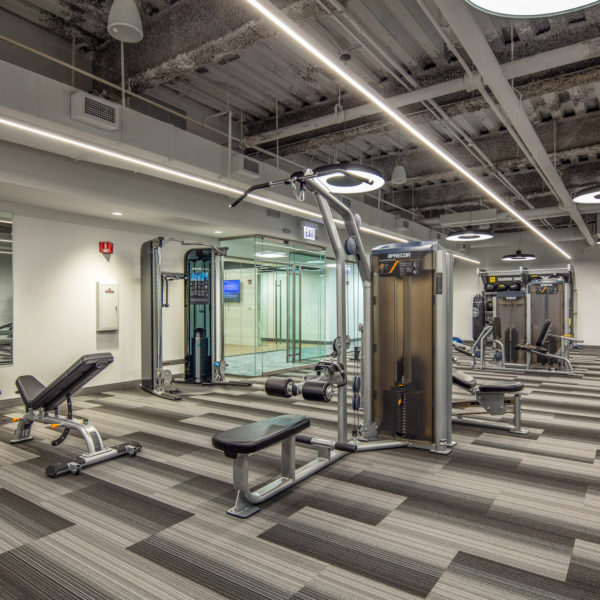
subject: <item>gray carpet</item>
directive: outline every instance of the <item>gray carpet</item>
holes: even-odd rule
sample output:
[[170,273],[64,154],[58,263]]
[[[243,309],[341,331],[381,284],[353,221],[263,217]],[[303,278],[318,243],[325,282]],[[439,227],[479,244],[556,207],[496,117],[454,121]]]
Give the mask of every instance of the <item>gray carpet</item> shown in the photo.
[[[135,438],[143,444],[143,453],[88,467],[78,476],[47,479],[44,465],[80,454],[82,441],[73,435],[55,449],[49,443],[58,433],[35,423],[35,441],[16,446],[8,445],[14,426],[9,419],[22,411],[16,402],[0,402],[0,599],[12,600],[252,599],[328,600],[369,599],[599,599],[600,591],[600,354],[588,351],[575,356],[579,379],[540,373],[520,376],[527,386],[522,409],[528,436],[463,425],[454,426],[455,452],[445,457],[410,448],[350,455],[263,506],[262,511],[246,521],[227,516],[225,510],[232,504],[231,461],[210,446],[212,433],[280,413],[306,414],[312,418],[311,433],[326,436],[335,429],[335,404],[279,401],[265,396],[259,384],[253,388],[191,387],[191,395],[177,403],[130,390],[82,395],[75,399],[76,414],[88,417],[110,444]],[[278,448],[271,448],[253,457],[253,478],[257,482],[277,472]],[[482,381],[515,378],[511,373],[474,373]],[[313,457],[309,449],[298,447],[298,463]]]

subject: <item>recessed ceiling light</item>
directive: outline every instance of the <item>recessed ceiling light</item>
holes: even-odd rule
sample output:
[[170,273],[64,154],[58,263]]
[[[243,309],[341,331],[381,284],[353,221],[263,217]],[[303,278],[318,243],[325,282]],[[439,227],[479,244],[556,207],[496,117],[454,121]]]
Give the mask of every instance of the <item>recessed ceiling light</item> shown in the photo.
[[221,234],[224,233],[220,230],[216,230],[215,229],[214,234]]
[[380,188],[384,185],[385,181],[382,175],[375,169],[359,164],[342,163],[338,165],[328,165],[314,169],[314,173],[319,176],[316,178],[323,183],[331,193],[348,194],[364,193],[374,191]]
[[504,255],[502,258],[503,261],[530,261],[536,259],[536,255],[526,253],[522,253],[521,250],[517,250],[516,253],[512,254]]
[[118,211],[113,211],[111,214],[115,216],[122,216],[123,214],[122,212]]
[[572,198],[575,203],[590,204],[600,204],[600,186],[595,186],[588,188],[584,189],[579,192]]
[[465,231],[448,235],[445,240],[454,241],[464,241],[468,242],[479,241],[493,238],[493,235],[489,233],[475,230],[471,227],[467,227]]
[[486,0],[465,0],[471,5],[485,12],[500,16],[519,18],[550,16],[582,9],[599,3],[598,0]]

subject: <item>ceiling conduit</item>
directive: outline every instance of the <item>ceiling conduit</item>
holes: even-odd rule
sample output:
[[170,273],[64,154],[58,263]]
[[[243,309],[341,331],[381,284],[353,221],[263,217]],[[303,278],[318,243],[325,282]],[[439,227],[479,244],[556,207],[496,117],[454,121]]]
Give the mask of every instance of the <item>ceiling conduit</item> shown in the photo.
[[588,245],[595,245],[595,241],[571,197],[558,172],[552,163],[523,108],[517,98],[470,9],[464,0],[433,0],[437,6],[476,68],[485,84],[491,91],[505,114],[509,119],[524,144],[528,149],[540,170],[549,184],[551,192],[567,210],[570,216],[581,232]]

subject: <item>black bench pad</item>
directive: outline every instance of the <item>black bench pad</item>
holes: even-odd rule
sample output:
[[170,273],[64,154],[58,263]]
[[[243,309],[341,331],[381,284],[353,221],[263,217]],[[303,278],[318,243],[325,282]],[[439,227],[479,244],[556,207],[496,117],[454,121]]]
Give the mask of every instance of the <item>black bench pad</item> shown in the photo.
[[523,383],[519,381],[496,381],[498,382],[483,383],[478,386],[478,391],[483,392],[517,392],[521,391],[524,387]]
[[227,457],[236,458],[238,453],[245,454],[256,452],[280,441],[305,429],[310,426],[310,421],[306,416],[286,415],[282,415],[275,417],[255,422],[215,434],[212,439],[213,448],[224,451]]
[[459,370],[453,370],[452,375],[453,383],[458,385],[463,388],[471,391],[475,388],[477,383],[475,378],[472,376]]
[[27,409],[37,410],[41,408],[47,411],[54,410],[70,395],[76,392],[113,362],[114,358],[111,353],[104,352],[82,356],[50,384],[46,387],[34,377],[29,375],[19,377],[16,381],[17,388]]

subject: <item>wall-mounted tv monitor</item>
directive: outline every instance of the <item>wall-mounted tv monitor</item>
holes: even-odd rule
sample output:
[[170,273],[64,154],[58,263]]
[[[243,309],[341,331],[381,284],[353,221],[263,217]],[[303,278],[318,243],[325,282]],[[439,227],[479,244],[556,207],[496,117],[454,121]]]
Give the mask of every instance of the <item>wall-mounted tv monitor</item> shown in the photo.
[[240,302],[240,280],[224,280],[223,285],[223,294],[225,302]]

